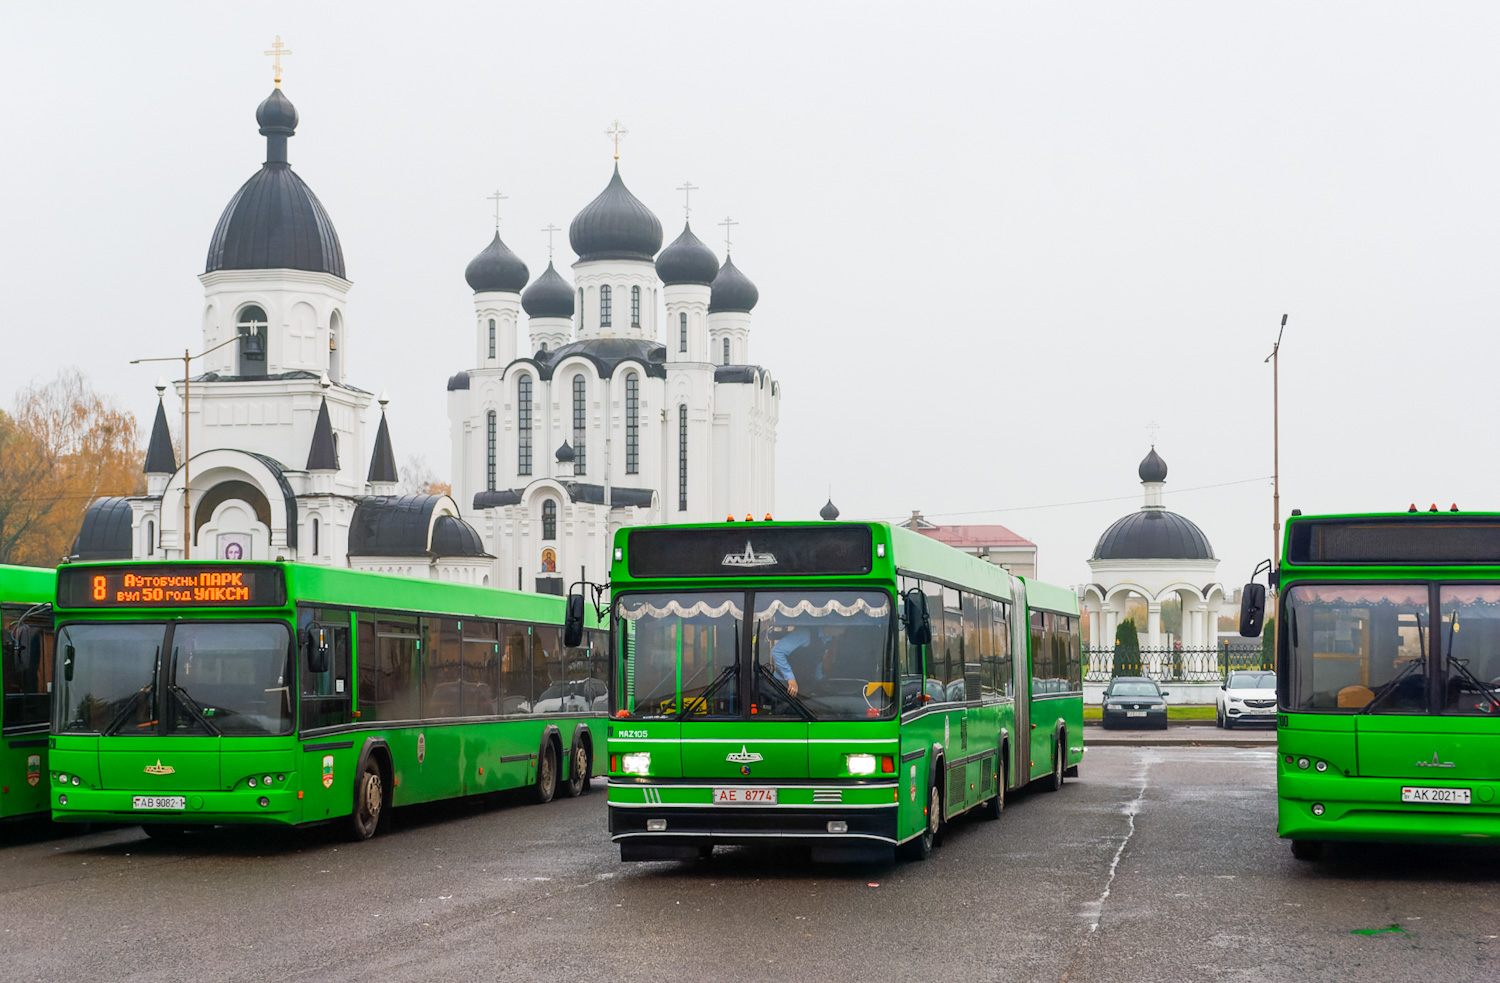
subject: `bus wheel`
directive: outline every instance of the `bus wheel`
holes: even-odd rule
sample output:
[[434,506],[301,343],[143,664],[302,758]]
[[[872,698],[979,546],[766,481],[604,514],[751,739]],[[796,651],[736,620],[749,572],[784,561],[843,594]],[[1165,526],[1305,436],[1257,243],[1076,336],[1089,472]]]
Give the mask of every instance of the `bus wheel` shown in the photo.
[[1055,743],[1053,757],[1053,768],[1046,787],[1048,791],[1058,791],[1063,787],[1065,766],[1065,747],[1063,738],[1059,738]]
[[941,795],[935,783],[930,790],[927,822],[921,834],[900,847],[903,859],[920,861],[925,860],[930,856],[937,841],[937,834],[941,819]]
[[1309,862],[1316,861],[1322,858],[1325,844],[1321,841],[1294,839],[1291,842],[1291,851],[1294,858],[1301,861]]
[[587,748],[582,740],[575,740],[570,757],[569,775],[563,786],[564,795],[568,797],[575,797],[581,795],[589,789],[589,768],[590,762]]
[[187,827],[182,825],[168,824],[143,824],[141,828],[149,838],[164,841],[179,841],[189,833]]
[[1004,809],[1006,789],[1006,765],[1000,764],[995,796],[981,805],[979,815],[981,819],[991,821],[1000,819]]
[[550,802],[555,796],[558,785],[558,757],[555,745],[548,741],[544,746],[538,764],[537,776],[533,791],[534,799],[539,804]]
[[377,833],[384,809],[384,777],[379,763],[373,755],[366,760],[364,768],[356,782],[354,797],[354,806],[351,816],[350,830],[351,838],[357,841],[367,840]]

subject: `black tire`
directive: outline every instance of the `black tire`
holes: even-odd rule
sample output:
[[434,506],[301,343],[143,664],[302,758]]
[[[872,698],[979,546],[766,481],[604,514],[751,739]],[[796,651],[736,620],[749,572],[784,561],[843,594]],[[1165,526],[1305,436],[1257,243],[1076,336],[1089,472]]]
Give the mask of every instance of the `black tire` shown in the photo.
[[937,785],[933,784],[930,789],[927,822],[921,834],[898,847],[903,860],[922,861],[929,858],[938,840],[938,831],[941,821],[941,794]]
[[1294,839],[1291,842],[1291,851],[1294,858],[1300,861],[1309,862],[1320,860],[1324,853],[1325,844],[1321,841]]
[[562,788],[563,794],[567,797],[576,797],[588,791],[589,787],[590,757],[586,744],[582,739],[576,739],[570,755],[569,774]]
[[1230,729],[1234,729],[1235,723],[1234,719],[1225,715],[1222,726],[1227,730]]
[[1065,748],[1063,739],[1059,738],[1054,742],[1052,771],[1045,785],[1046,790],[1053,792],[1061,790],[1065,780]]
[[176,824],[142,824],[141,828],[149,838],[166,842],[173,842],[181,840],[188,835],[188,827]]
[[534,800],[539,804],[549,803],[555,796],[558,786],[558,756],[556,746],[549,740],[543,747],[538,763],[537,776],[533,789]]
[[1216,708],[1216,726],[1221,729],[1225,727],[1225,716],[1223,710],[1219,708]]
[[383,770],[375,756],[370,756],[355,783],[353,807],[350,818],[349,833],[351,839],[357,842],[369,839],[378,831],[385,812],[385,779]]
[[996,781],[996,793],[994,797],[981,804],[978,811],[979,816],[982,820],[993,821],[1000,819],[1003,813],[1005,803],[1007,766],[1002,759],[998,767],[998,773]]

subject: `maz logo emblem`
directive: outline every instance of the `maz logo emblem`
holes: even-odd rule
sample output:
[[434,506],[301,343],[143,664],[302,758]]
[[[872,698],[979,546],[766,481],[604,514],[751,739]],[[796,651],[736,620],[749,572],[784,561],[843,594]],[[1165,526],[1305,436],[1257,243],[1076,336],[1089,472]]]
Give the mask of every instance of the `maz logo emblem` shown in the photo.
[[1456,768],[1455,762],[1441,762],[1438,754],[1435,750],[1431,762],[1421,761],[1414,762],[1416,767],[1439,768]]
[[726,756],[726,760],[730,762],[749,765],[747,764],[763,761],[763,755],[753,752],[748,752],[746,745],[742,745],[742,752],[732,752]]
[[171,766],[165,766],[159,760],[153,765],[149,765],[144,767],[143,771],[148,774],[157,775],[164,775],[175,774],[175,768]]
[[745,552],[741,554],[726,554],[722,562],[723,566],[744,567],[757,567],[777,565],[778,561],[773,553],[755,553],[751,541],[747,540]]

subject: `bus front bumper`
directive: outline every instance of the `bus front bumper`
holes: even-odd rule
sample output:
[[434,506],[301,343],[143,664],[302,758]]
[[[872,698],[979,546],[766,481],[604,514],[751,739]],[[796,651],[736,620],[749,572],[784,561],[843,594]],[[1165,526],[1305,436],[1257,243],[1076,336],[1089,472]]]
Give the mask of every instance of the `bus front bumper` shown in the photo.
[[188,825],[241,824],[291,825],[302,822],[303,810],[295,789],[212,791],[174,793],[183,800],[183,808],[138,808],[135,799],[158,800],[171,797],[139,790],[104,790],[54,785],[51,794],[52,819],[58,822],[85,822]]
[[[1452,843],[1500,842],[1500,784],[1484,782],[1422,782],[1407,780],[1283,774],[1278,791],[1277,831],[1281,837],[1295,840]],[[1470,790],[1470,803],[1461,805],[1416,805],[1401,802],[1403,786],[1434,785]]]
[[615,842],[750,844],[773,839],[894,845],[898,843],[898,805],[894,800],[894,784],[845,789],[834,804],[797,800],[813,796],[810,788],[783,788],[777,805],[712,804],[711,788],[703,786],[643,786],[611,783],[608,828]]

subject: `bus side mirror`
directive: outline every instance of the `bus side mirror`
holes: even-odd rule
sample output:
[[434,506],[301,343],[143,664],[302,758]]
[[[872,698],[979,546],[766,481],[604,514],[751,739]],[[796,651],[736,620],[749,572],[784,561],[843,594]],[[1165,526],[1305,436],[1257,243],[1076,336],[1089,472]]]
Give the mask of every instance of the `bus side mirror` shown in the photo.
[[1266,589],[1262,584],[1250,583],[1244,586],[1242,593],[1239,632],[1242,637],[1257,637],[1261,634],[1265,611]]
[[581,646],[583,640],[584,624],[584,597],[580,594],[570,594],[566,600],[566,610],[564,630],[564,647],[575,648]]
[[71,682],[74,677],[74,664],[76,653],[76,648],[71,644],[67,644],[64,649],[63,676],[65,681]]
[[327,672],[329,668],[329,652],[328,629],[321,627],[312,627],[307,630],[306,646],[307,650],[307,668],[309,673],[318,674]]
[[903,612],[906,628],[907,638],[910,644],[919,646],[931,643],[931,627],[924,595],[919,592],[913,591],[903,595]]

